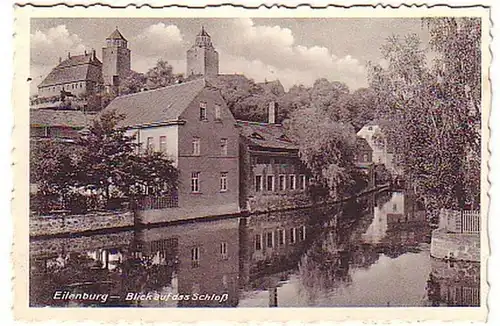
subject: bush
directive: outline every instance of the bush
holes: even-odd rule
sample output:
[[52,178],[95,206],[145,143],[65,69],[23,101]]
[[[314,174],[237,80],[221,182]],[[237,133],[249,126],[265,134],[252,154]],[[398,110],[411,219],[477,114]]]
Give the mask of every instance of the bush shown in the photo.
[[71,193],[65,197],[65,206],[71,213],[76,214],[83,214],[87,212],[89,207],[88,202],[88,197],[82,194],[78,193]]

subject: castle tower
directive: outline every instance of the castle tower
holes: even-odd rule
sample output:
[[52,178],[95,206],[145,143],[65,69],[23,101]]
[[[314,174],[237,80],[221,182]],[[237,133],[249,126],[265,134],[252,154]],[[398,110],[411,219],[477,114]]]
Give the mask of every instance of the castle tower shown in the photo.
[[116,90],[120,83],[130,72],[130,49],[127,48],[127,41],[119,31],[117,27],[114,32],[110,36],[106,38],[106,45],[102,50],[102,56],[103,60],[102,65],[102,71],[104,86],[109,90],[111,89]]
[[209,35],[202,26],[201,32],[196,37],[195,43],[187,52],[187,67],[186,76],[188,77],[192,75],[202,75],[208,77],[214,77],[218,75],[219,71],[219,60],[218,53],[215,49],[212,44],[210,35]]

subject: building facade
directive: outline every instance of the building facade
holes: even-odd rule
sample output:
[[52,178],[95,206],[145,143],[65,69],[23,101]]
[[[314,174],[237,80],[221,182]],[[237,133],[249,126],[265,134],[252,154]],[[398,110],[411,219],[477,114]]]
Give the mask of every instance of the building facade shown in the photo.
[[309,184],[309,179],[307,171],[300,161],[298,145],[293,142],[288,138],[282,125],[275,123],[276,111],[272,102],[269,109],[267,123],[260,122],[242,121],[237,122],[240,133],[240,205],[251,211],[262,209],[268,210],[298,206],[307,202],[306,190]]
[[178,193],[174,204],[166,210],[150,210],[141,216],[143,223],[153,223],[173,219],[185,219],[212,215],[231,214],[239,212],[239,162],[238,131],[235,120],[218,90],[209,85],[204,79],[198,79],[193,81],[148,91],[122,96],[114,99],[103,112],[115,110],[126,117],[119,127],[126,128],[129,135],[133,135],[142,150],[162,151],[172,160],[179,170]]
[[85,51],[83,55],[77,55],[73,56],[69,52],[67,59],[63,60],[60,58],[59,63],[46,77],[38,87],[38,98],[44,98],[57,97],[64,93],[68,93],[75,96],[86,94],[91,94],[96,92],[98,85],[102,84],[102,63],[96,56],[95,49],[89,53]]
[[216,77],[219,73],[219,56],[212,43],[210,35],[209,35],[202,26],[201,32],[196,37],[195,43],[187,52],[187,64],[186,77],[196,75],[200,75],[208,77]]
[[372,154],[372,162],[376,164],[384,164],[388,170],[392,173],[396,173],[397,169],[394,163],[394,152],[389,146],[385,137],[382,132],[380,124],[376,121],[371,121],[360,129],[357,134],[358,137],[365,139],[373,151]]

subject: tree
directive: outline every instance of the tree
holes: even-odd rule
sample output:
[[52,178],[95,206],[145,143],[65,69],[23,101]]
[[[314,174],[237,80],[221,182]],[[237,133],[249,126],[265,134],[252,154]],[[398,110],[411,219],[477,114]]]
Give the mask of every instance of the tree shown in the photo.
[[119,94],[124,95],[129,94],[136,93],[142,90],[146,85],[146,78],[145,74],[136,72],[131,70],[130,72],[124,80],[120,83],[119,90]]
[[290,119],[286,121],[285,126],[290,136],[299,146],[299,154],[302,161],[311,172],[316,182],[320,185],[328,189],[331,196],[338,198],[344,195],[354,184],[353,174],[355,170],[353,154],[356,148],[356,137],[352,126],[339,122],[333,121],[321,110],[313,107],[306,109],[302,109],[294,111]]
[[156,66],[148,70],[145,75],[146,81],[146,89],[154,89],[168,86],[174,84],[181,78],[182,78],[182,74],[173,74],[173,67],[166,61],[159,59],[157,62]]
[[439,53],[432,67],[427,66],[426,53],[422,48],[420,40],[414,35],[410,35],[403,39],[391,37],[382,49],[383,55],[389,63],[388,67],[371,66],[370,83],[377,95],[378,115],[391,122],[383,128],[389,142],[395,148],[399,162],[427,203],[428,208],[461,208],[478,204],[479,187],[480,137],[480,57],[480,20],[467,18],[426,20],[431,32],[430,46]]

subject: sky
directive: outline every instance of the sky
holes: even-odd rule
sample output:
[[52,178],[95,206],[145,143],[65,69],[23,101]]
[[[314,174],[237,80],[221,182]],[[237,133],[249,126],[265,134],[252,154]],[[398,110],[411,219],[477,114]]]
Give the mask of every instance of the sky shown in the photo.
[[105,39],[117,27],[129,42],[132,69],[138,72],[145,72],[160,59],[167,60],[173,67],[175,73],[186,73],[186,52],[192,45],[202,25],[212,37],[212,42],[219,54],[220,73],[231,74],[243,74],[257,82],[279,79],[286,89],[296,84],[311,86],[318,77],[343,82],[352,90],[367,86],[366,66],[367,62],[384,63],[380,48],[391,35],[419,34],[425,48],[429,37],[428,32],[419,18],[268,18],[213,18],[209,19],[185,18],[152,19],[140,18],[77,18],[43,19],[39,18],[31,20],[31,93],[36,93],[37,86],[58,62],[60,57],[65,58],[69,52],[74,55],[95,49],[98,57],[102,60],[102,48],[105,44]]

